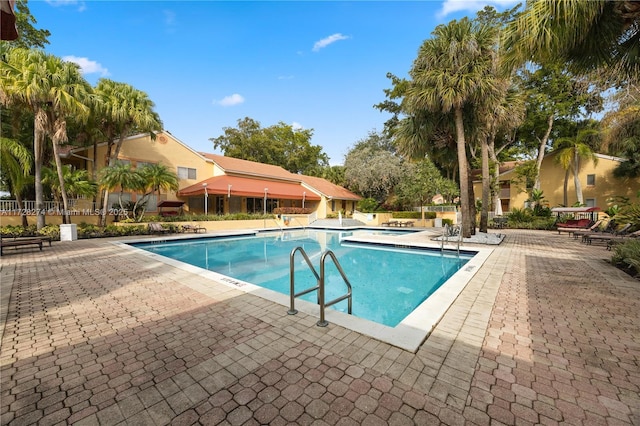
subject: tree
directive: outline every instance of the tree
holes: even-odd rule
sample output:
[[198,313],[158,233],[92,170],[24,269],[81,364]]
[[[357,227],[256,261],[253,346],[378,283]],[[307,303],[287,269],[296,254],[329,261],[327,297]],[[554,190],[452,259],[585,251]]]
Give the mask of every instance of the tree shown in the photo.
[[557,152],[556,160],[563,168],[566,172],[564,182],[564,198],[563,202],[566,207],[568,204],[568,184],[569,172],[573,173],[577,201],[580,205],[584,204],[582,189],[579,177],[579,173],[582,160],[587,160],[597,164],[598,159],[590,146],[586,143],[589,139],[598,136],[599,132],[593,129],[580,129],[575,137],[564,137],[557,140]]
[[564,66],[557,63],[547,63],[534,70],[524,69],[519,73],[518,78],[520,87],[525,93],[527,106],[526,119],[518,131],[518,138],[524,150],[537,150],[536,159],[536,172],[534,188],[540,189],[540,168],[545,155],[551,144],[552,139],[562,136],[556,131],[558,120],[573,121],[579,117],[602,110],[603,100],[598,90],[592,87],[589,79],[579,76],[571,72]]
[[[124,207],[122,196],[124,192],[129,190],[136,191],[144,187],[145,183],[141,175],[133,170],[130,164],[121,163],[117,162],[115,165],[103,168],[100,172],[99,184],[106,189],[106,193],[119,189],[118,200],[118,204],[122,213],[127,211]],[[104,210],[109,210],[106,206]]]
[[444,178],[430,159],[424,158],[423,160],[413,163],[407,163],[408,175],[397,187],[397,195],[399,200],[404,204],[412,206],[419,205],[422,213],[422,219],[424,222],[424,213],[423,206],[431,202],[433,197],[444,192],[448,192],[448,188],[454,186],[457,190],[457,185],[453,182]]
[[32,25],[38,23],[31,13],[27,5],[27,0],[17,0],[15,6],[16,27],[18,32],[18,38],[9,42],[3,41],[1,42],[3,49],[10,46],[14,48],[44,48],[46,44],[49,44],[48,38],[51,34],[48,30],[42,29],[37,29]]
[[65,212],[64,219],[67,224],[69,220],[62,166],[58,152],[59,145],[67,141],[66,126],[66,116],[72,114],[81,119],[88,114],[88,108],[83,102],[90,90],[88,83],[82,78],[76,65],[62,60],[39,50],[31,50],[16,48],[8,51],[5,57],[7,61],[0,61],[0,92],[3,104],[18,107],[28,108],[34,114],[34,150],[37,226],[40,230],[44,225],[44,201],[42,189],[41,174],[44,144],[47,136],[51,138]]
[[27,218],[24,207],[22,197],[22,193],[27,183],[31,168],[32,155],[28,149],[17,141],[9,138],[0,137],[0,171],[4,182],[6,179],[7,187],[14,195],[20,211],[22,223],[24,227],[28,226]]
[[259,122],[248,117],[239,120],[237,128],[223,127],[224,134],[216,138],[210,138],[215,149],[221,149],[225,156],[279,166],[293,173],[314,174],[318,167],[325,167],[329,165],[327,155],[322,152],[322,147],[310,143],[313,133],[313,129],[298,129],[281,122],[270,127],[262,128]]
[[624,157],[625,159],[614,171],[614,176],[621,178],[640,178],[640,88],[638,84],[630,84],[627,88],[616,93],[613,98],[617,105],[616,109],[606,114],[602,121],[602,125],[605,130],[603,144],[603,148],[613,155]]
[[623,1],[597,0],[588,1],[578,0],[564,0],[562,1],[530,1],[518,18],[511,23],[505,35],[505,42],[511,60],[517,62],[534,61],[540,63],[556,62],[565,63],[578,72],[590,71],[600,67],[617,77],[623,73],[623,79],[640,73],[639,47],[640,43],[640,2],[631,0]]
[[496,89],[495,82],[492,76],[493,59],[496,36],[495,28],[465,19],[453,21],[446,25],[439,25],[421,47],[410,74],[414,82],[407,90],[405,101],[409,106],[409,112],[424,109],[435,113],[452,114],[455,128],[457,154],[460,182],[460,194],[462,218],[462,232],[464,237],[470,237],[473,231],[470,201],[469,175],[467,159],[467,141],[464,118],[466,108],[473,108],[474,103],[480,103],[489,98],[494,98]]
[[373,198],[380,204],[384,203],[393,192],[396,186],[406,174],[402,159],[388,149],[393,149],[389,140],[382,135],[370,131],[367,138],[359,141],[346,155],[344,165],[346,186],[355,192],[367,198]]
[[[121,147],[125,138],[135,132],[149,133],[154,140],[156,131],[162,130],[162,123],[158,115],[154,110],[154,104],[145,92],[139,90],[125,83],[121,83],[106,79],[100,79],[95,89],[95,93],[97,98],[96,107],[101,118],[103,133],[107,140],[107,166],[112,167],[116,164]],[[103,196],[102,215],[100,221],[101,226],[106,225],[106,215],[108,208],[108,195],[110,186],[102,186],[105,190]]]
[[140,221],[146,209],[146,203],[150,195],[158,192],[158,198],[159,200],[160,190],[171,191],[177,191],[179,187],[179,183],[176,173],[168,169],[165,165],[159,164],[149,164],[136,171],[140,176],[142,187],[138,188],[144,192],[142,196],[137,198],[136,202],[133,209],[134,215],[138,210],[138,206],[142,204],[141,214],[135,219]]
[[[69,165],[63,165],[64,186],[68,196],[77,197],[91,197],[95,195],[98,187],[96,182],[90,180],[87,170],[75,169]],[[60,202],[62,196],[57,174],[57,171],[43,166],[42,173],[43,184],[48,185],[52,192],[56,201]]]

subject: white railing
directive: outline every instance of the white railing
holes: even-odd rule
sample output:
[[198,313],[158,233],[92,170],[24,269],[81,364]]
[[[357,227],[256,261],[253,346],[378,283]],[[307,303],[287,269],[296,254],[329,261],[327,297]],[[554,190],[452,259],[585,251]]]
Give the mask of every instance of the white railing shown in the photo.
[[308,219],[307,223],[310,224],[316,221],[317,219],[317,212],[314,211],[314,212],[308,215]]
[[[454,205],[446,205],[438,206],[440,205],[436,206],[424,206],[422,207],[423,211],[428,212],[456,212],[458,208]],[[420,207],[416,207],[413,211],[421,211]]]
[[[23,207],[20,209],[17,200],[0,200],[0,212],[10,213],[14,212],[19,213],[22,211],[28,212],[32,212],[36,210],[36,202],[31,200],[26,200],[22,202]],[[46,211],[57,212],[63,210],[62,204],[55,201],[44,201],[43,205],[43,209]],[[71,209],[75,208],[78,203],[78,199],[68,199],[69,208]]]

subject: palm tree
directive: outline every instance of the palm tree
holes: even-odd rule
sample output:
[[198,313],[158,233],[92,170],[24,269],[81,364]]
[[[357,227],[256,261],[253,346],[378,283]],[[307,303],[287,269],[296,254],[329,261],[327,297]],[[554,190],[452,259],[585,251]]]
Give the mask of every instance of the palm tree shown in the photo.
[[[77,197],[91,197],[95,195],[97,190],[97,184],[90,179],[87,171],[80,169],[74,169],[69,165],[63,165],[64,186],[68,196]],[[62,196],[56,171],[43,166],[42,173],[43,184],[48,185],[54,195],[54,199],[59,202]]]
[[512,60],[519,62],[531,60],[542,63],[559,59],[569,63],[576,69],[582,71],[594,69],[598,67],[608,68],[615,73],[623,73],[623,78],[637,76],[640,72],[639,51],[637,47],[640,43],[640,2],[632,0],[621,1],[601,0],[586,1],[582,0],[538,0],[528,1],[525,10],[510,26],[505,36],[505,42]]
[[17,48],[8,50],[5,55],[6,61],[0,61],[0,95],[3,104],[27,107],[34,115],[34,151],[37,224],[38,230],[44,226],[44,201],[41,174],[45,136],[51,137],[63,204],[65,224],[69,222],[67,197],[64,185],[63,171],[58,149],[60,144],[66,142],[66,117],[71,114],[80,119],[88,114],[89,109],[83,102],[88,96],[90,87],[80,74],[77,65],[63,61],[59,58],[39,50],[30,50]]
[[[157,191],[159,201],[160,190],[171,191],[175,191],[180,187],[176,173],[168,169],[165,165],[157,164],[150,164],[136,171],[140,176],[143,183],[145,192],[143,196],[138,198],[133,209],[134,215],[137,210],[138,205],[145,202],[149,196],[153,194]],[[144,206],[141,213],[137,220],[140,220],[146,209]]]
[[[158,115],[153,109],[154,105],[145,92],[136,89],[128,84],[116,82],[108,79],[101,79],[94,90],[99,100],[99,113],[102,117],[103,127],[103,132],[107,140],[107,166],[115,166],[124,139],[134,131],[149,132],[152,138],[156,138],[154,132],[162,130],[162,124]],[[104,189],[102,215],[100,222],[103,227],[106,223],[106,212],[108,208],[108,187]]]
[[[129,164],[117,163],[112,166],[106,167],[101,170],[99,182],[101,186],[105,189],[108,195],[108,191],[113,191],[119,188],[118,204],[121,212],[125,212],[126,210],[123,205],[122,196],[124,192],[128,190],[137,191],[144,187],[144,183],[139,173],[133,170]],[[106,206],[104,210],[109,210]]]
[[568,204],[568,181],[570,171],[573,175],[577,200],[580,205],[584,204],[581,182],[579,178],[579,173],[582,160],[592,161],[596,165],[598,161],[598,158],[586,142],[589,138],[599,135],[598,131],[591,129],[581,129],[575,137],[565,137],[557,139],[557,154],[556,161],[562,166],[565,171],[564,188],[564,198],[563,202],[566,207]]
[[410,73],[414,83],[408,88],[405,100],[411,112],[422,109],[445,114],[452,113],[455,130],[460,185],[463,237],[470,237],[473,231],[469,193],[469,186],[464,117],[466,108],[473,110],[475,102],[481,103],[495,96],[496,88],[492,73],[494,49],[496,40],[496,32],[494,27],[477,23],[465,18],[459,21],[453,21],[446,25],[440,25],[433,31],[433,37],[425,41],[421,47],[417,58]]
[[27,216],[26,216],[22,198],[22,193],[27,183],[31,170],[32,155],[29,150],[17,141],[9,138],[0,137],[0,170],[2,174],[7,180],[11,191],[14,195],[19,209],[21,213],[22,223],[24,227],[28,226]]

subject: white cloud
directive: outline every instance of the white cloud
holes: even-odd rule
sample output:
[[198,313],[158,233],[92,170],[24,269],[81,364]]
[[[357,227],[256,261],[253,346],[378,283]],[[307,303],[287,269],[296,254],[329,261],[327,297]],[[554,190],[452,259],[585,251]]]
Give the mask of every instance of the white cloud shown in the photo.
[[291,123],[291,128],[292,126],[293,130],[301,130],[305,128],[299,123],[294,121],[294,122]]
[[232,94],[232,95],[224,97],[222,100],[218,101],[214,101],[214,104],[215,103],[222,106],[233,106],[238,105],[244,103],[245,99],[244,97],[239,94]]
[[87,7],[85,1],[80,0],[46,0],[47,3],[55,7],[62,6],[78,6],[78,11],[82,12],[82,11],[86,10]]
[[294,76],[292,75],[280,75],[282,76],[278,76],[278,80],[289,80],[294,79]]
[[65,56],[62,58],[64,61],[71,62],[76,64],[80,67],[82,74],[90,74],[99,73],[103,77],[110,76],[108,69],[104,68],[102,65],[95,61],[90,60],[85,57],[78,57],[70,55],[71,56]]
[[316,52],[325,47],[331,44],[341,40],[345,40],[351,38],[340,33],[335,33],[316,42],[315,42],[312,51]]
[[501,9],[514,6],[520,1],[517,0],[445,0],[440,11],[438,13],[438,17],[442,18],[450,14],[461,11],[476,12],[483,9],[487,5],[493,6]]

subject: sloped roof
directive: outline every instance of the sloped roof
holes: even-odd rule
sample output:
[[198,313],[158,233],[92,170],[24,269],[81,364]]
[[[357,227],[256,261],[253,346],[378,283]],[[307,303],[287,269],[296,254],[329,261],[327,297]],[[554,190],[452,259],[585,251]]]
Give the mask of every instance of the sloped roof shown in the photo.
[[342,187],[334,184],[323,178],[292,173],[279,166],[266,164],[214,154],[204,153],[199,153],[204,157],[213,161],[227,173],[266,178],[281,179],[304,183],[310,190],[320,192],[328,198],[360,201],[361,197]]
[[303,186],[298,183],[259,179],[237,176],[223,175],[209,178],[195,184],[182,189],[178,192],[178,196],[187,196],[204,195],[205,190],[209,195],[223,195],[238,196],[260,198],[264,196],[266,191],[268,198],[319,200],[322,198],[311,191],[307,192]]
[[358,201],[363,198],[345,188],[332,183],[324,178],[302,175],[298,175],[304,184],[320,192],[324,195],[329,198]]
[[259,177],[270,177],[282,179],[300,181],[295,174],[292,173],[279,166],[267,164],[220,155],[207,153],[199,153],[204,157],[213,161],[227,173],[238,174],[244,174]]

